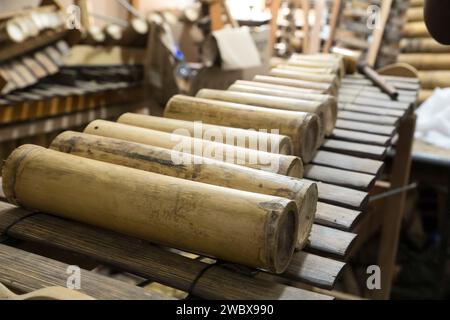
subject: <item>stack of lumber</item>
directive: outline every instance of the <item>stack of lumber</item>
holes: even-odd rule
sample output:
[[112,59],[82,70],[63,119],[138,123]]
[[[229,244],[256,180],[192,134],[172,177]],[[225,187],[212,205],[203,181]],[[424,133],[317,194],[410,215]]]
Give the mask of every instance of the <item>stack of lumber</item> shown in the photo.
[[[237,81],[227,90],[200,90],[196,97],[177,95],[168,101],[163,118],[129,113],[123,114],[116,122],[97,120],[87,125],[82,133],[67,131],[55,137],[49,149],[27,144],[15,150],[5,163],[3,171],[3,197],[14,205],[0,203],[0,234],[13,238],[78,254],[95,261],[192,294],[205,299],[329,299],[338,294],[328,290],[333,288],[351,251],[356,235],[353,231],[367,205],[368,193],[383,170],[383,160],[400,119],[411,111],[416,92],[413,83],[402,78],[385,78],[401,89],[399,102],[393,103],[367,80],[358,76],[342,77],[342,59],[334,55],[296,55],[273,69],[270,75],[258,75],[251,81]],[[59,286],[66,264],[8,246],[1,245],[0,250],[0,281],[12,289],[27,292],[49,285]],[[114,290],[96,290],[94,284],[102,279],[95,273],[84,270],[82,292],[96,298],[126,298],[133,296],[144,299],[166,298],[151,291],[145,296],[138,288],[105,281],[104,286],[116,286]],[[216,264],[199,259],[194,260],[154,244],[189,252],[218,260]],[[26,259],[33,261],[33,273],[24,272],[29,266]],[[51,279],[46,275],[49,267],[53,270]],[[345,94],[336,96],[340,87]]]
[[[365,56],[370,48],[375,26],[369,28],[375,17],[379,17],[382,0],[361,1],[348,0],[344,2],[344,8],[339,23],[338,29],[336,35],[336,45],[345,48],[362,51],[363,53],[362,59],[365,60]],[[377,58],[376,66],[379,67],[394,63],[400,51],[399,46],[399,42],[402,36],[401,31],[405,21],[405,14],[408,4],[408,0],[395,0],[392,3],[386,23]],[[377,11],[372,11],[376,8]]]
[[402,54],[398,56],[398,61],[407,63],[419,70],[419,78],[421,82],[422,89],[419,95],[419,101],[422,102],[428,98],[436,88],[450,87],[450,46],[440,44],[431,37],[424,22],[423,9],[423,1],[411,1],[410,7],[407,12],[407,16],[408,22],[405,26],[403,32],[403,38],[400,44]]
[[146,47],[148,38],[149,28],[148,22],[142,18],[133,17],[128,21],[123,21],[123,25],[117,24],[108,24],[101,28],[97,26],[90,26],[82,40],[82,43],[89,45],[100,46],[111,46],[134,47]]

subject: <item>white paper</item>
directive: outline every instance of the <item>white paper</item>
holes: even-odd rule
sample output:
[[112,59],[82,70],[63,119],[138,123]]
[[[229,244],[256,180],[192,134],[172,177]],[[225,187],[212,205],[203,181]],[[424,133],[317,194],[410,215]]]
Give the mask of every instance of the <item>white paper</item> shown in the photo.
[[421,140],[439,147],[450,149],[450,88],[444,89],[436,89],[433,93],[420,107],[416,112],[417,116],[418,116],[416,126],[415,138]]
[[261,58],[248,28],[244,27],[239,28],[226,28],[213,32],[213,35],[217,42],[222,62],[222,69],[227,70],[233,70],[257,67],[261,65]]

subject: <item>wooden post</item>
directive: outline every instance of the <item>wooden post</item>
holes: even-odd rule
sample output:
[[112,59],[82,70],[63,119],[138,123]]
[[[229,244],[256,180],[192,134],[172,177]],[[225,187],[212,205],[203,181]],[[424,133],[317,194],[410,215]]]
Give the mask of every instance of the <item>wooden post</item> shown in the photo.
[[303,41],[303,53],[310,53],[310,34],[309,15],[310,7],[309,0],[300,0],[301,2],[301,6],[303,13],[304,20],[303,33],[304,34]]
[[82,26],[85,31],[89,30],[90,26],[90,20],[88,6],[88,0],[75,0],[74,2],[80,9],[81,16],[80,17]]
[[367,57],[367,62],[369,66],[374,67],[375,65],[378,54],[381,44],[385,29],[386,24],[389,16],[391,7],[394,0],[385,0],[381,2],[380,20],[378,25],[377,25],[373,35],[373,40],[370,46]]
[[[372,298],[379,299],[389,299],[391,290],[394,273],[400,233],[405,203],[406,191],[391,197],[386,200],[386,209],[384,212],[379,249],[378,264],[381,270],[381,290],[373,290]],[[395,155],[390,178],[391,188],[400,188],[406,186],[409,181],[411,162],[411,152],[415,128],[416,116],[411,115],[404,118],[401,122],[399,128],[399,138],[397,142]]]
[[323,0],[316,0],[315,3],[315,21],[310,39],[309,52],[310,53],[317,53],[320,51],[321,37],[321,29],[322,25],[321,25],[323,13],[325,9],[325,1]]
[[326,53],[330,52],[335,36],[336,31],[340,13],[342,0],[334,0],[332,9],[331,13],[330,22],[329,28],[330,28],[328,37],[323,47],[323,48],[322,52]]

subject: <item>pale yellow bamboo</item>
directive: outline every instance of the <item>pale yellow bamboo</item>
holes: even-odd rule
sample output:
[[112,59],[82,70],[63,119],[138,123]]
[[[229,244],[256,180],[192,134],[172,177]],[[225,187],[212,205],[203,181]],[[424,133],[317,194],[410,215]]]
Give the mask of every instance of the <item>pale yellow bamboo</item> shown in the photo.
[[406,38],[401,40],[400,44],[400,48],[403,53],[417,53],[421,52],[426,53],[450,53],[450,45],[442,45],[432,38],[409,38],[411,39]]
[[196,96],[200,98],[218,100],[231,102],[276,109],[294,111],[315,113],[318,117],[321,125],[320,136],[318,140],[318,147],[322,144],[325,136],[331,134],[334,128],[336,120],[335,117],[333,120],[331,111],[325,103],[318,101],[275,96],[244,92],[207,89],[203,89],[198,92]]
[[210,133],[215,133],[220,132],[223,138],[222,143],[258,150],[261,144],[267,148],[263,149],[274,153],[289,155],[293,155],[293,147],[292,140],[287,136],[252,130],[248,130],[236,128],[213,125],[200,122],[185,121],[139,114],[127,113],[118,118],[117,122],[134,126],[171,133],[179,129],[186,129],[187,131],[182,130],[176,131],[181,134],[185,133],[192,137],[202,139]]
[[292,140],[294,145],[294,155],[300,156],[305,163],[311,160],[318,145],[317,140],[320,134],[320,125],[318,118],[315,114],[265,108],[214,100],[196,98],[180,95],[176,95],[170,100],[166,106],[165,113],[166,117],[191,121],[196,121],[198,120],[213,124],[242,128],[253,128],[257,130],[262,129],[270,130],[274,129],[279,130],[279,133],[289,136]]
[[302,249],[307,242],[315,215],[317,203],[317,185],[301,180],[233,164],[204,158],[188,154],[183,155],[185,160],[182,165],[178,165],[172,158],[172,150],[116,139],[68,131],[61,134],[52,142],[50,148],[75,155],[116,164],[122,165],[156,173],[214,185],[287,198],[296,202],[299,214],[299,225],[297,249]]
[[205,184],[84,158],[31,145],[24,145],[13,152],[6,161],[3,170],[3,188],[9,201],[18,205],[105,228],[163,245],[176,248],[278,273],[283,272],[289,263],[297,240],[298,215],[295,202],[287,199]]
[[303,165],[301,159],[295,156],[283,155],[250,149],[242,148],[211,141],[193,138],[186,135],[182,135],[137,127],[129,125],[101,120],[95,120],[88,125],[84,131],[86,133],[152,145],[173,150],[174,153],[179,152],[188,153],[212,159],[229,162],[253,168],[299,178],[303,177]]
[[321,93],[327,93],[334,94],[336,93],[335,89],[332,84],[328,83],[324,83],[307,81],[289,78],[277,77],[273,76],[257,75],[253,78],[253,81],[273,84],[278,85],[288,86],[306,89],[310,89],[315,90]]
[[411,54],[400,54],[398,58],[398,62],[401,62],[409,64],[416,68],[420,70],[450,70],[450,53],[438,53],[434,54],[430,53],[426,54],[423,53],[419,54],[415,54],[409,53]]
[[[337,102],[336,98],[330,95],[309,93],[304,93],[293,88],[275,88],[274,86],[271,88],[265,88],[257,85],[255,86],[255,82],[248,82],[247,86],[244,81],[242,82],[237,82],[228,88],[229,91],[242,92],[275,97],[294,99],[316,101],[321,103],[325,107],[324,112],[324,117],[326,125],[326,135],[330,135],[334,129],[337,117]],[[317,113],[313,109],[311,112]],[[302,111],[308,111],[306,108]]]

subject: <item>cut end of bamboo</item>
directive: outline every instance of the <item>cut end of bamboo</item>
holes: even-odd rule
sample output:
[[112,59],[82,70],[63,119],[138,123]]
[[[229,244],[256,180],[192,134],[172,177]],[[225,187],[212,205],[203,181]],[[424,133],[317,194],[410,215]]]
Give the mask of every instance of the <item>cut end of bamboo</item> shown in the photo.
[[298,209],[299,223],[298,237],[297,242],[296,249],[301,250],[307,245],[310,234],[311,229],[314,222],[316,212],[317,208],[318,196],[318,188],[316,183],[308,183],[301,181],[306,185],[300,191],[297,195],[297,200],[296,201]]
[[[276,213],[277,209],[275,207],[273,211],[268,211],[270,216],[266,226],[267,238],[267,245],[268,249],[266,258],[269,266],[271,266],[269,271],[278,274],[283,273],[287,268],[291,260],[296,247],[298,235],[298,229],[299,225],[298,221],[298,210],[294,201],[290,201],[283,209],[282,214]],[[277,203],[269,203],[263,205],[266,207],[275,205],[278,206]]]
[[321,137],[321,131],[322,133],[321,127],[318,116],[314,114],[308,114],[304,121],[304,125],[302,127],[302,132],[300,135],[302,138],[301,153],[301,157],[304,163],[309,163],[312,159],[318,147],[322,144],[323,140]]
[[15,188],[16,177],[17,173],[21,171],[21,167],[22,161],[30,156],[33,152],[37,152],[44,149],[45,151],[45,148],[39,146],[26,144],[19,147],[14,150],[5,161],[2,171],[2,184],[3,190],[7,199],[9,203],[19,206],[21,205],[19,199],[16,197]]

